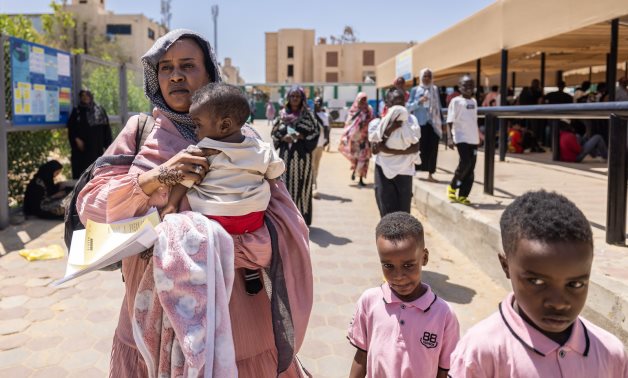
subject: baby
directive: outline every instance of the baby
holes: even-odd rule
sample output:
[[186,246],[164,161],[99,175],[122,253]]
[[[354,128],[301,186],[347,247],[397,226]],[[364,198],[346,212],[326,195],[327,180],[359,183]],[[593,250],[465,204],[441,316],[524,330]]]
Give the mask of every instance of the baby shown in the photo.
[[[170,193],[168,202],[161,213],[162,217],[170,213],[177,213],[181,198],[186,194],[192,210],[203,214],[219,223],[231,234],[241,234],[254,231],[264,225],[264,213],[269,203],[271,195],[268,180],[276,179],[284,172],[285,166],[270,144],[264,142],[256,138],[243,136],[241,129],[250,113],[247,99],[237,87],[222,83],[211,83],[195,92],[189,114],[197,125],[197,136],[200,141],[196,146],[189,146],[188,149],[208,149],[220,152],[207,158],[211,167],[200,184],[196,185],[191,181],[185,181],[175,186]],[[262,285],[259,273],[254,270],[245,269],[245,285],[248,295],[255,295],[261,290]]]

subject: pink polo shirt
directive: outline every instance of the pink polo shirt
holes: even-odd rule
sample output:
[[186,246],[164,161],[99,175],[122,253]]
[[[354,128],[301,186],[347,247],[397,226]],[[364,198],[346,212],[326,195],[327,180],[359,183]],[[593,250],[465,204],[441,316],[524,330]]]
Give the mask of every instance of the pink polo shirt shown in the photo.
[[451,357],[452,364],[449,376],[453,378],[472,377],[498,377],[531,378],[543,377],[584,378],[596,377],[628,378],[628,359],[622,343],[613,335],[580,317],[575,322],[569,340],[562,346],[547,337],[523,320],[513,307],[514,296],[512,292],[499,306],[499,311],[472,327],[460,341]]
[[378,287],[369,289],[364,292],[358,301],[356,311],[348,331],[348,339],[353,346],[367,352],[367,377],[436,377],[439,367],[448,371],[450,364],[450,356],[459,338],[459,326],[456,316],[447,303],[435,295],[426,283],[427,291],[419,298],[412,302],[402,302],[391,290],[387,282]]

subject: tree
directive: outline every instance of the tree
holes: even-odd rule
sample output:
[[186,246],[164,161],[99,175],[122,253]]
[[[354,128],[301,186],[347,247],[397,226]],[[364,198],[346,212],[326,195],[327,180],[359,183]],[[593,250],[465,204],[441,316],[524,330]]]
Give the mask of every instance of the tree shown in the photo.
[[[11,206],[16,206],[23,201],[23,195],[26,185],[41,164],[53,157],[64,164],[64,174],[69,175],[69,158],[70,152],[66,128],[61,129],[8,133],[9,202]],[[77,20],[72,13],[65,11],[64,4],[58,4],[53,1],[50,5],[52,14],[42,15],[43,33],[38,33],[29,18],[21,15],[16,16],[0,15],[0,33],[29,41],[46,45],[80,55],[84,51],[79,44],[76,31]],[[82,73],[84,83],[93,93],[98,102],[103,105],[109,114],[117,114],[119,105],[118,73],[116,69],[103,66],[91,66],[84,69]],[[122,62],[129,61],[128,57],[122,55],[118,44],[114,41],[109,41],[103,36],[88,32],[90,54],[107,61]],[[129,71],[128,80],[129,111],[150,111],[150,105],[137,81],[135,72]],[[4,89],[7,101],[7,111],[10,120],[12,108],[12,97],[11,80],[5,80],[6,85]],[[5,49],[6,78],[10,77],[8,46],[0,47]]]

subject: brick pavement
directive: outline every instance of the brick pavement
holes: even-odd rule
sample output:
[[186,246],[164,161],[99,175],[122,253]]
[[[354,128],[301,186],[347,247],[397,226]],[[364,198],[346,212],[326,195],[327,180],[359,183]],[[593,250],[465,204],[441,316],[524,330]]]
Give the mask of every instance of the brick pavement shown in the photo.
[[[49,287],[51,280],[63,275],[65,260],[28,262],[15,252],[0,257],[0,377],[103,377],[107,375],[111,342],[123,293],[123,287],[119,272],[102,272],[92,273],[56,288]],[[354,310],[355,302],[364,289],[381,284],[381,271],[374,245],[374,228],[379,219],[370,178],[368,188],[360,188],[350,181],[348,163],[339,153],[324,153],[320,178],[320,199],[314,201],[314,219],[310,237],[314,277],[315,303],[305,342],[299,356],[315,377],[347,377],[354,350],[346,340],[346,330]],[[450,302],[457,312],[465,315],[459,319],[463,330],[492,312],[506,292],[475,267],[468,258],[452,247],[437,231],[425,223],[427,244],[432,256],[423,276],[439,295]],[[62,245],[63,226],[57,222],[31,220],[0,232],[0,240],[6,252],[25,247],[45,246],[54,243]],[[262,134],[268,135],[269,127],[262,122],[257,125]],[[334,143],[339,138],[339,130],[332,130]]]

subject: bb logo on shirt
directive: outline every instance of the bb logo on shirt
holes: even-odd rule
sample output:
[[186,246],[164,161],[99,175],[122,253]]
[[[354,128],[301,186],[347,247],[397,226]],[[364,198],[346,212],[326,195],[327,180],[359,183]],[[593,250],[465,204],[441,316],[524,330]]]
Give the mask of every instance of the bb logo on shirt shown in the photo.
[[465,106],[467,107],[465,108],[470,110],[475,109],[475,104],[471,103],[469,103]]
[[437,335],[433,333],[428,332],[424,332],[423,336],[420,341],[428,349],[437,347],[438,344],[437,339]]

